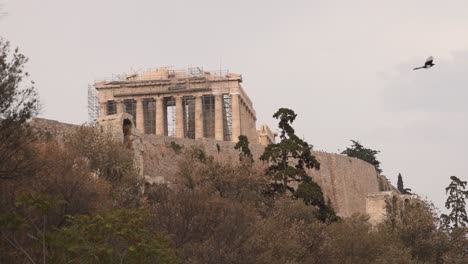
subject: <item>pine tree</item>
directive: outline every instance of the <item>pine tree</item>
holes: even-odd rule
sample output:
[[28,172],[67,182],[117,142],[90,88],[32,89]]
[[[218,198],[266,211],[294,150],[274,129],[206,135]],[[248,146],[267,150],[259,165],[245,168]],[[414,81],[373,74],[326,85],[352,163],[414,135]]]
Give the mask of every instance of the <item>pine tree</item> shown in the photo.
[[397,185],[397,189],[402,193],[404,192],[404,187],[402,177],[400,172],[398,175]]
[[247,159],[253,162],[253,157],[249,147],[249,141],[246,135],[241,135],[238,137],[238,141],[236,144],[234,148],[237,150],[241,150],[240,151],[239,157],[240,161]]
[[359,141],[352,140],[350,141],[354,143],[353,144],[350,148],[346,148],[341,154],[346,155],[350,157],[354,157],[365,161],[373,165],[379,174],[383,171],[380,169],[380,161],[377,160],[376,156],[380,151],[369,149],[370,148],[365,148],[361,143],[360,145]]
[[451,176],[450,178],[452,181],[446,189],[446,193],[449,195],[444,206],[448,209],[452,209],[449,215],[443,214],[441,216],[442,221],[446,226],[448,228],[456,229],[460,227],[467,227],[468,223],[468,218],[465,207],[466,203],[465,200],[468,199],[468,190],[465,190],[467,183],[468,182],[460,180],[457,176]]
[[0,158],[0,179],[10,179],[29,174],[31,169],[27,161],[33,154],[31,149],[28,143],[33,140],[32,130],[27,128],[26,122],[37,114],[39,107],[36,91],[32,82],[28,84],[24,82],[29,76],[27,72],[24,72],[24,65],[29,60],[16,49],[10,53],[10,43],[0,38]]
[[398,175],[397,187],[398,191],[400,191],[401,194],[411,194],[411,189],[407,188],[404,188],[404,185],[403,180],[400,172]]
[[320,164],[312,154],[310,145],[305,141],[296,136],[295,132],[291,125],[294,121],[297,115],[293,110],[285,108],[281,108],[272,116],[279,120],[279,127],[281,130],[280,136],[281,142],[267,145],[260,159],[270,163],[266,173],[271,177],[272,182],[271,185],[273,193],[280,194],[285,194],[287,190],[294,194],[294,190],[289,184],[293,182],[299,183],[312,181],[311,177],[307,175],[305,169],[320,169]]

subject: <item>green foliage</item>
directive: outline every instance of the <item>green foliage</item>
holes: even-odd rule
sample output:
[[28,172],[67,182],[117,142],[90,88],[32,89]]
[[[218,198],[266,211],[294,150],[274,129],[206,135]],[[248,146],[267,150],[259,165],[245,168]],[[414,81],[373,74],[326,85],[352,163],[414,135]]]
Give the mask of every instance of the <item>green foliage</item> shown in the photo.
[[310,205],[322,207],[325,203],[322,190],[318,184],[312,181],[310,182],[302,182],[299,186],[295,193],[295,197],[302,199],[306,205]]
[[404,192],[404,187],[403,180],[400,172],[398,175],[397,186],[397,188],[400,192],[401,193],[403,194]]
[[205,151],[204,151],[200,149],[198,149],[198,158],[201,162],[205,162],[206,160],[206,155]]
[[[307,174],[306,169],[320,169],[320,164],[312,154],[310,145],[305,141],[296,136],[294,130],[291,125],[297,116],[294,111],[286,108],[280,108],[272,117],[279,119],[279,127],[281,130],[280,136],[281,142],[267,145],[260,159],[271,163],[266,172],[272,181],[271,185],[271,194],[284,195],[289,190],[295,197],[300,198],[308,205],[319,207],[319,215],[320,220],[324,221],[330,218],[336,219],[336,217],[332,208],[327,206],[324,201],[323,194],[319,185],[314,182],[311,177]],[[290,185],[291,181],[299,184],[298,191],[294,190]]]
[[12,212],[14,213],[8,213],[0,214],[0,228],[1,226],[3,232],[7,230],[12,231],[18,231],[23,224],[25,224],[25,220],[26,220],[23,216],[16,212]]
[[[46,239],[49,230],[48,223],[54,211],[63,207],[66,203],[61,197],[45,194],[37,193],[19,194],[15,206],[15,211],[4,214],[0,214],[0,232],[2,240],[6,241],[9,245],[20,253],[18,258],[23,257],[33,264],[35,258],[43,258],[44,264],[47,256],[46,248],[47,246]],[[29,246],[28,251],[24,247],[24,243]]]
[[400,172],[398,175],[397,186],[398,192],[399,190],[401,194],[411,194],[411,189],[407,188],[404,188],[404,185],[403,180]]
[[25,193],[18,195],[15,205],[16,211],[0,214],[0,226],[4,230],[17,231],[23,228],[27,229],[34,225],[34,221],[38,219],[42,222],[44,217],[50,214],[50,212],[66,204],[66,201],[61,197],[46,194],[36,193]]
[[218,153],[222,152],[221,151],[221,148],[219,144],[217,142],[216,144],[216,148]]
[[312,154],[310,145],[295,135],[295,132],[291,125],[297,116],[294,111],[286,108],[281,108],[272,116],[279,120],[279,127],[281,130],[280,136],[281,142],[268,145],[259,159],[263,161],[269,162],[270,165],[267,169],[267,175],[271,176],[272,184],[272,192],[278,194],[284,194],[288,190],[294,193],[294,189],[289,186],[289,183],[294,182],[300,183],[304,181],[309,181],[312,179],[307,174],[305,169],[320,169],[320,164]]
[[41,216],[45,215],[49,210],[56,208],[66,203],[62,197],[50,196],[50,195],[34,193],[28,194],[23,194],[18,197],[16,204],[17,207],[21,207],[34,210]]
[[[306,181],[300,183],[294,197],[264,195],[271,182],[260,166],[253,166],[249,163],[240,163],[207,157],[200,159],[200,147],[186,148],[179,160],[179,174],[174,177],[174,184],[169,187],[161,184],[146,185],[145,194],[130,192],[125,196],[143,200],[139,205],[132,205],[133,209],[114,210],[122,206],[107,202],[125,181],[117,181],[111,186],[106,185],[101,189],[86,189],[108,181],[100,177],[89,177],[92,171],[86,156],[92,157],[97,154],[81,155],[82,151],[71,151],[67,143],[61,152],[48,147],[43,150],[48,164],[38,176],[32,185],[30,181],[18,181],[18,185],[8,188],[0,185],[0,204],[1,212],[9,212],[0,216],[0,263],[174,263],[176,259],[183,263],[258,263],[262,264],[303,263],[370,263],[374,264],[407,263],[466,263],[467,234],[466,229],[458,228],[448,234],[439,229],[435,215],[424,206],[414,204],[405,205],[398,221],[389,221],[372,228],[366,217],[360,216],[336,219],[329,203],[324,201],[320,188],[314,182]],[[41,187],[42,192],[32,192],[18,197],[11,207],[2,207],[12,199],[5,190],[30,190]],[[82,140],[87,145],[93,141]],[[63,221],[63,214],[69,215]],[[81,146],[86,149],[92,146]]]
[[253,162],[253,157],[251,152],[249,148],[249,141],[246,135],[241,135],[238,137],[238,141],[236,144],[234,148],[237,150],[240,150],[239,159],[241,161],[244,159],[246,159],[252,162]]
[[441,216],[442,221],[444,222],[447,228],[455,229],[460,228],[466,228],[468,223],[468,217],[466,211],[466,201],[465,201],[468,197],[468,190],[465,190],[467,183],[468,182],[460,180],[457,176],[451,176],[450,179],[452,180],[448,187],[445,189],[447,194],[449,195],[444,206],[448,209],[452,209],[449,215],[443,214]]
[[70,225],[62,228],[58,230],[51,235],[51,250],[54,254],[51,258],[53,263],[176,263],[176,258],[174,250],[171,247],[170,239],[166,236],[152,232],[146,227],[145,222],[148,216],[147,212],[143,210],[114,210],[93,216],[85,216],[70,217]]
[[33,170],[28,163],[33,157],[35,153],[32,151],[30,143],[34,141],[35,137],[26,124],[26,121],[35,116],[39,109],[37,94],[32,82],[29,84],[25,84],[25,79],[29,77],[28,73],[24,71],[24,65],[29,60],[16,49],[10,53],[10,43],[0,37],[0,158],[0,179],[13,179],[22,176],[29,175]]
[[32,81],[27,88],[21,90],[20,85],[24,82],[22,81],[30,75],[26,72],[24,72],[24,66],[28,59],[16,49],[10,54],[10,43],[0,38],[0,120],[2,120],[2,127],[12,122],[23,123],[36,114],[39,107],[36,92]]
[[350,148],[346,148],[341,154],[346,155],[350,157],[354,157],[365,161],[373,165],[379,174],[383,171],[380,169],[380,161],[377,160],[376,156],[380,151],[370,149],[365,147],[358,142],[360,141],[351,140],[353,144]]
[[314,206],[318,208],[317,217],[320,221],[326,222],[327,221],[331,222],[340,219],[336,215],[333,209],[329,204],[325,203],[324,196],[320,186],[316,183],[312,181],[308,181],[306,182],[302,182],[299,186],[295,193],[295,197],[303,200],[306,205]]
[[171,141],[171,146],[174,151],[176,154],[180,154],[182,150],[183,146],[173,141]]
[[207,160],[208,159],[213,159],[213,157],[209,156],[207,157],[205,150],[200,147],[196,146],[191,146],[190,150],[188,152],[192,159],[196,159],[201,162],[205,163]]
[[51,142],[54,138],[54,137],[52,133],[49,132],[51,131],[46,131],[44,137],[45,135],[45,138],[47,142]]

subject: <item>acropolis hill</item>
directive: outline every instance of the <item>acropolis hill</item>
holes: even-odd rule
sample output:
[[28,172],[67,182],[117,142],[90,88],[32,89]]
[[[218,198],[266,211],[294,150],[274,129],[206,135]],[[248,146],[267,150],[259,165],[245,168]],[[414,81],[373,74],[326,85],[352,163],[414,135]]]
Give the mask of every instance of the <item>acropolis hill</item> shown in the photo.
[[[105,81],[98,81],[91,87],[90,104],[91,116],[95,117],[101,131],[110,132],[116,138],[134,149],[141,176],[151,183],[165,183],[172,184],[177,174],[177,163],[184,157],[174,152],[173,143],[185,146],[198,146],[217,160],[228,162],[238,162],[239,152],[233,148],[239,135],[247,135],[251,143],[250,147],[258,166],[266,166],[257,160],[266,145],[275,141],[275,135],[268,126],[263,125],[256,129],[257,117],[251,100],[242,86],[242,75],[233,73],[217,74],[202,71],[198,68],[181,71],[174,71],[165,68],[148,71],[140,74],[132,74]],[[339,216],[346,217],[356,213],[366,213],[377,219],[381,219],[385,205],[385,196],[381,191],[394,191],[395,189],[384,177],[377,174],[374,166],[361,160],[337,154],[313,151],[321,165],[320,170],[308,170],[309,175],[321,186],[326,200],[330,202]],[[74,126],[36,118],[34,125],[55,134],[62,134],[74,129]]]

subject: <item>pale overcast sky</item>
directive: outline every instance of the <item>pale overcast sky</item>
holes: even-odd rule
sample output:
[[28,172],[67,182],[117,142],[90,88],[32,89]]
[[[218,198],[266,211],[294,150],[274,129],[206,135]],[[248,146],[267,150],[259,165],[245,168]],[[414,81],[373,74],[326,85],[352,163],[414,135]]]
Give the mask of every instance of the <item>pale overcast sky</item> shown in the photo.
[[[385,174],[395,185],[398,172],[402,173],[406,187],[426,196],[441,208],[445,200],[445,189],[452,174],[468,180],[468,164],[465,153],[468,149],[468,71],[468,1],[396,0],[389,1],[355,0],[254,1],[190,0],[145,1],[89,0],[74,1],[58,0],[0,0],[7,15],[0,18],[0,34],[30,58],[28,69],[39,91],[43,106],[42,117],[77,124],[87,121],[87,85],[96,79],[130,71],[171,65],[181,69],[189,65],[201,66],[206,70],[228,69],[243,75],[245,89],[254,102],[259,125],[264,123],[277,128],[272,115],[279,107],[288,107],[297,112],[296,131],[319,150],[337,152],[350,145],[349,139],[360,140],[365,146],[382,151],[378,156]],[[421,66],[429,55],[434,56],[435,67],[429,70],[412,71],[412,67]]]

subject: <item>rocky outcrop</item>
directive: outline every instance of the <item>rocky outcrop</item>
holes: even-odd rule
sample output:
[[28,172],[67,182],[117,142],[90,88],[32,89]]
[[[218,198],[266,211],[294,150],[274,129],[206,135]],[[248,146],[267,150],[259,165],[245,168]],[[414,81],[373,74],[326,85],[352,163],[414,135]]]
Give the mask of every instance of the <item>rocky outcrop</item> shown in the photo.
[[[204,150],[207,155],[211,155],[218,160],[228,162],[238,162],[239,152],[234,149],[234,144],[230,142],[207,139],[196,140],[150,135],[140,135],[137,130],[132,128],[129,134],[125,133],[124,121],[132,118],[128,115],[116,116],[111,120],[102,120],[101,126],[97,128],[103,130],[114,129],[116,139],[124,141],[130,139],[132,146],[136,151],[135,161],[139,164],[141,174],[150,182],[172,182],[178,171],[178,163],[184,156],[178,155],[174,149],[175,144],[186,147],[197,146]],[[395,188],[387,181],[378,177],[374,167],[361,160],[333,153],[319,152],[313,152],[321,164],[321,169],[308,171],[314,180],[321,186],[326,199],[335,209],[339,216],[346,217],[356,213],[366,214],[366,199],[369,194],[381,191],[379,185],[389,189]],[[44,119],[35,119],[30,124],[56,136],[65,134],[75,130],[77,126]],[[264,146],[256,144],[250,146],[254,158],[260,167],[266,165],[257,160],[263,151]]]

